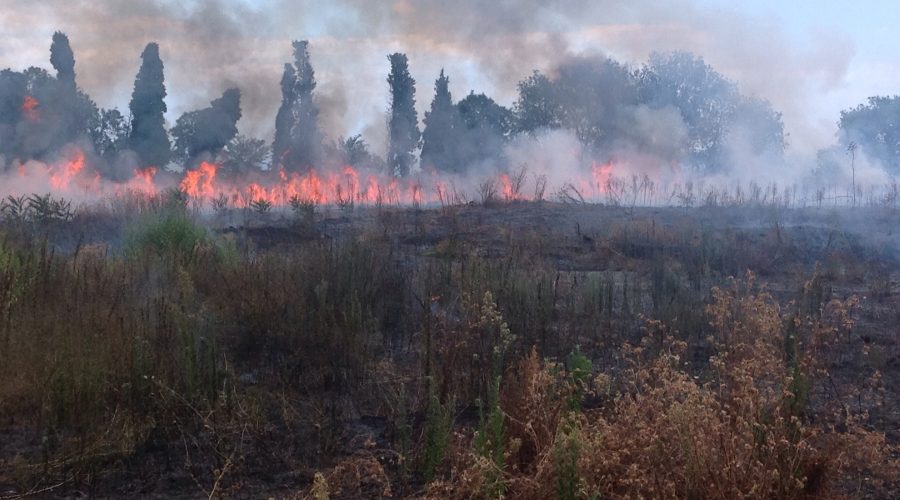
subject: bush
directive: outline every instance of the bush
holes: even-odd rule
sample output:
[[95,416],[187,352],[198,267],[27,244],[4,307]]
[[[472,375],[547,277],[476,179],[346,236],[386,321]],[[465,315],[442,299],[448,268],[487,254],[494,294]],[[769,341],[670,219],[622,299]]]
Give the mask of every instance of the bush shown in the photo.
[[[569,376],[554,363],[540,362],[534,352],[520,363],[497,412],[484,419],[472,445],[476,454],[489,460],[472,460],[453,485],[436,481],[432,491],[455,498],[503,493],[512,498],[585,497],[704,498],[719,497],[794,498],[805,495],[838,496],[848,477],[857,477],[851,484],[875,485],[895,478],[899,465],[883,433],[868,430],[866,408],[853,409],[852,400],[871,401],[863,383],[854,394],[836,393],[826,378],[829,355],[837,346],[836,340],[853,326],[848,312],[855,300],[830,302],[815,315],[801,318],[785,312],[750,274],[747,280],[714,291],[709,313],[714,328],[711,372],[702,378],[685,369],[685,343],[671,338],[658,322],[650,326],[661,333],[646,336],[639,345],[623,347],[621,355],[628,365],[618,378],[619,392],[598,409],[569,412],[571,398],[586,389],[584,371],[589,365],[575,353],[571,357],[573,372]],[[807,417],[795,391],[798,378],[829,398],[815,402],[816,422]],[[803,339],[794,358],[785,354],[787,332]],[[601,384],[595,379],[590,390]]]
[[186,213],[173,210],[167,210],[156,216],[152,216],[142,224],[132,227],[127,237],[126,250],[127,254],[138,255],[152,254],[159,257],[180,260],[187,259],[200,245],[208,242],[209,238],[206,230],[190,219]]

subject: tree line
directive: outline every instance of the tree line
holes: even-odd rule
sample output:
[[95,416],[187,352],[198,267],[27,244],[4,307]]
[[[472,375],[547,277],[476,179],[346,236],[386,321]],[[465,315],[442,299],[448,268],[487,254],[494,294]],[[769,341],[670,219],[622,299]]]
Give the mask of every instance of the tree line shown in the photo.
[[[118,109],[101,109],[76,85],[75,58],[65,33],[54,33],[49,56],[55,75],[35,66],[20,72],[7,69],[0,72],[0,154],[7,158],[46,158],[71,141],[88,140],[99,157],[110,159],[130,150],[141,166],[191,165],[203,157],[216,157],[230,170],[275,168],[299,173],[324,164],[353,164],[403,177],[417,169],[462,174],[483,164],[505,166],[507,145],[516,138],[558,128],[573,133],[594,159],[607,160],[625,145],[706,173],[727,170],[732,143],[739,140],[744,152],[781,158],[787,145],[781,116],[767,101],[742,95],[737,84],[720,75],[699,56],[684,52],[655,53],[636,70],[609,58],[572,57],[561,61],[551,73],[535,71],[518,84],[517,100],[509,108],[474,90],[457,102],[450,93],[450,77],[442,70],[435,81],[433,98],[420,126],[416,106],[416,81],[410,74],[408,57],[402,53],[390,54],[387,81],[390,98],[387,147],[382,158],[358,135],[329,142],[318,125],[319,111],[315,92],[317,85],[308,41],[293,41],[293,61],[285,64],[280,84],[282,100],[275,118],[273,142],[238,135],[237,123],[241,116],[240,89],[230,88],[204,108],[183,113],[171,128],[166,129],[165,74],[157,43],[148,43],[143,52],[126,118]],[[878,159],[892,172],[900,172],[900,135],[896,127],[900,113],[897,97],[872,97],[868,103],[841,113],[838,144],[857,143],[870,157]],[[674,125],[648,132],[646,125],[662,116],[674,116]],[[660,136],[676,137],[678,142],[660,141]]]

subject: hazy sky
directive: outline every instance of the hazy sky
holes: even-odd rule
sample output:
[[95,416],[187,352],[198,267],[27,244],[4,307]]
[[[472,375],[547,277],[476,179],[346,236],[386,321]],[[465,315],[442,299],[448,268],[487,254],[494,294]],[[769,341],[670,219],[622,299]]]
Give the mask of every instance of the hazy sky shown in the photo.
[[0,0],[0,67],[22,68],[33,65],[49,68],[49,43],[54,30],[67,32],[75,52],[78,83],[103,107],[117,106],[126,111],[141,50],[148,41],[159,41],[166,70],[170,122],[186,110],[204,106],[229,86],[238,85],[244,93],[245,118],[239,123],[242,133],[269,138],[280,98],[278,85],[283,63],[291,59],[290,39],[310,39],[325,129],[332,136],[362,133],[378,148],[384,141],[384,115],[387,104],[387,54],[398,50],[409,54],[412,74],[418,83],[418,108],[423,111],[432,98],[434,80],[442,66],[447,69],[456,99],[473,90],[487,93],[508,106],[514,98],[516,83],[535,69],[550,70],[559,58],[572,54],[606,54],[638,66],[651,51],[688,50],[699,54],[748,93],[768,99],[784,114],[791,152],[808,153],[832,140],[840,110],[856,105],[870,95],[898,93],[900,2],[877,2],[678,0],[464,0],[450,3],[443,0],[212,0],[208,1],[50,0],[40,1]]

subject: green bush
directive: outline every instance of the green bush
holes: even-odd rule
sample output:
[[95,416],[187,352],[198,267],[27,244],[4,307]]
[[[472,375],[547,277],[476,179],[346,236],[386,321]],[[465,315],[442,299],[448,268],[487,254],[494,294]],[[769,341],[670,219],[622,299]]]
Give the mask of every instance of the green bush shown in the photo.
[[131,229],[126,240],[126,253],[133,255],[153,254],[164,258],[168,257],[178,259],[188,258],[198,246],[209,241],[209,237],[207,231],[192,220],[184,212],[168,210],[157,216],[151,218]]

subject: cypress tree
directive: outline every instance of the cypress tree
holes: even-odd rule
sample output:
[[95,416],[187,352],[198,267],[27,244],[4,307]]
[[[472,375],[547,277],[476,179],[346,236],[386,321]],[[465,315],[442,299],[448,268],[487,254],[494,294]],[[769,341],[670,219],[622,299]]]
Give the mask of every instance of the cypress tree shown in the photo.
[[291,133],[294,123],[294,118],[293,111],[296,100],[295,96],[296,76],[296,72],[292,64],[286,63],[281,81],[282,101],[276,116],[275,127],[275,136],[272,147],[272,160],[274,168],[282,168],[286,166],[287,158],[291,145]]
[[296,80],[294,88],[295,103],[294,110],[293,145],[290,157],[293,164],[304,171],[316,166],[320,158],[322,140],[318,125],[318,108],[314,101],[313,93],[316,87],[315,75],[310,60],[307,40],[293,42],[296,76]]
[[166,94],[163,64],[159,56],[159,46],[155,43],[148,43],[141,56],[142,64],[136,77],[133,94],[129,106],[132,117],[132,126],[129,138],[129,147],[134,150],[143,166],[154,166],[163,167],[168,163],[170,156],[170,143],[165,127],[164,113],[168,110],[164,101]]
[[430,111],[425,113],[422,137],[422,144],[421,161],[423,168],[434,168],[441,171],[450,172],[457,172],[461,169],[456,151],[461,125],[457,108],[453,103],[451,94],[449,90],[449,80],[442,69],[439,77],[435,83],[435,95],[432,101]]
[[391,71],[387,79],[391,95],[391,108],[389,124],[389,139],[388,166],[394,176],[408,176],[414,161],[414,152],[418,145],[420,138],[415,107],[415,81],[409,73],[407,55],[400,53],[395,53],[388,56],[391,66]]
[[75,89],[75,73],[74,68],[75,64],[74,55],[70,45],[68,37],[62,32],[56,31],[52,37],[52,42],[50,50],[50,63],[57,72],[57,80],[73,90]]

